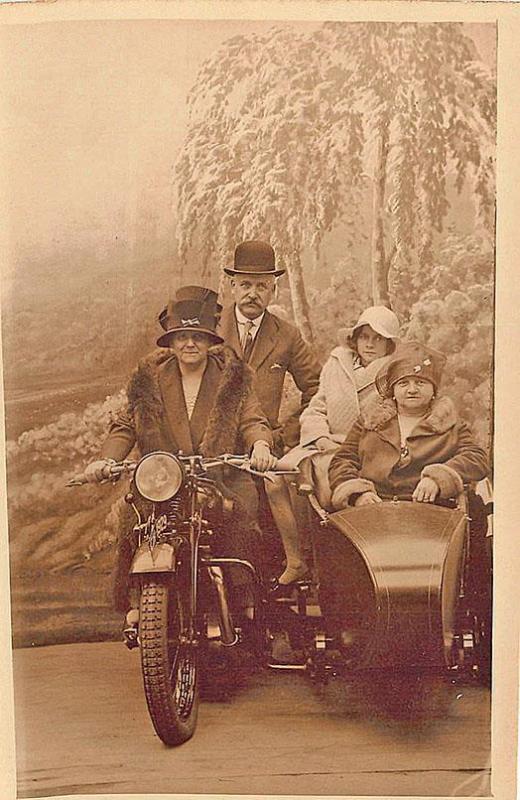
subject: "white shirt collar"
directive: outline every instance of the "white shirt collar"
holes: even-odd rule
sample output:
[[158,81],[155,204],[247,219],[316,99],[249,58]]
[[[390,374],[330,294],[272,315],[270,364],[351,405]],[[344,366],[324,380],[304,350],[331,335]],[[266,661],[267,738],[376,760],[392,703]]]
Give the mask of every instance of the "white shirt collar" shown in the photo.
[[253,320],[249,320],[249,318],[247,318],[240,312],[239,308],[235,304],[235,313],[238,325],[244,325],[248,322],[253,322],[253,328],[251,328],[251,335],[254,337],[262,321],[265,314],[265,310],[258,317]]

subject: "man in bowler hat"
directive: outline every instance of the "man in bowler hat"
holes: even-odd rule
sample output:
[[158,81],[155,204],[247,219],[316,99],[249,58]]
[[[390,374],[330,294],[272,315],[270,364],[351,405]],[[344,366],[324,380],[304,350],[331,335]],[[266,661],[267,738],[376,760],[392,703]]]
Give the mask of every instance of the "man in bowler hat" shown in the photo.
[[[234,301],[233,305],[224,309],[218,330],[226,342],[242,357],[255,373],[255,391],[274,433],[275,449],[278,456],[299,443],[299,416],[319,387],[320,365],[295,326],[269,312],[267,308],[274,296],[276,278],[284,274],[285,270],[276,267],[274,250],[268,243],[257,240],[240,243],[235,250],[233,267],[224,268],[225,273],[231,277],[231,289]],[[301,406],[282,424],[278,421],[285,376],[288,371],[291,375],[301,393]]]
[[[225,273],[230,276],[234,304],[223,311],[219,331],[224,338],[252,369],[255,375],[254,387],[261,406],[273,430],[275,453],[279,456],[299,443],[299,416],[319,387],[320,366],[312,351],[302,338],[296,327],[274,315],[267,308],[274,298],[276,278],[284,274],[285,270],[276,267],[274,250],[268,243],[256,240],[242,242],[235,248],[233,267],[224,268]],[[281,584],[292,584],[295,580],[306,577],[307,567],[302,556],[302,548],[294,521],[294,514],[285,482],[282,478],[265,487],[274,519],[279,530],[284,532],[284,546],[288,560],[286,569],[280,579]],[[282,425],[279,419],[279,414],[285,377],[287,372],[291,374],[301,393],[301,405]]]

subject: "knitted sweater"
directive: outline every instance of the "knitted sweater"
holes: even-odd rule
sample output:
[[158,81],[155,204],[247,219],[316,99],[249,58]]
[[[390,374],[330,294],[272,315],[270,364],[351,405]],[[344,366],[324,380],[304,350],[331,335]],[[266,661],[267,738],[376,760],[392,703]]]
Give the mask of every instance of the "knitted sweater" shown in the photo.
[[342,443],[361,411],[377,398],[377,394],[374,382],[377,372],[390,357],[387,356],[377,359],[366,367],[353,368],[355,354],[349,347],[339,346],[332,351],[321,373],[318,392],[312,397],[308,406],[300,416],[300,446],[310,445],[322,436],[329,438],[338,443]]

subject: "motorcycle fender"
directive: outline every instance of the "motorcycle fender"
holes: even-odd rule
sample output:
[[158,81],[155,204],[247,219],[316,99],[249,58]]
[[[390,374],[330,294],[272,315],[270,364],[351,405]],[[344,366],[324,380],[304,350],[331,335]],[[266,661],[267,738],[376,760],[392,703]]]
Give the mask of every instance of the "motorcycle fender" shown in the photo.
[[174,572],[176,568],[176,550],[171,544],[163,543],[158,544],[151,550],[147,543],[143,543],[135,552],[130,571],[131,574],[138,574],[154,572]]

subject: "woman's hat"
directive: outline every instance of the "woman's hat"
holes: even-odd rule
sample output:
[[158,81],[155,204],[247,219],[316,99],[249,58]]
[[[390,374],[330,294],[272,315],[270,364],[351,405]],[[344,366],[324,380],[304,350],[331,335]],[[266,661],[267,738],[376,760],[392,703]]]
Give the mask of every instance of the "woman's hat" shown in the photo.
[[398,318],[392,310],[384,306],[373,306],[364,310],[351,331],[351,336],[358,329],[365,325],[369,325],[376,333],[388,339],[395,339],[399,337],[399,331],[400,327]]
[[237,275],[268,276],[278,277],[285,273],[285,269],[276,269],[274,249],[268,243],[258,240],[250,240],[241,243],[236,247],[234,255],[234,266],[229,268],[224,268],[224,272],[232,277]]
[[215,331],[219,320],[222,307],[218,302],[218,295],[213,290],[197,286],[186,286],[180,288],[176,293],[175,297],[159,315],[159,321],[165,332],[157,341],[158,346],[167,347],[171,346],[172,335],[181,331],[194,331],[207,334],[215,345],[225,341]]
[[393,394],[393,386],[399,379],[412,376],[427,380],[432,383],[437,391],[441,380],[442,372],[446,362],[446,358],[442,353],[433,350],[417,343],[403,343],[398,355],[385,364],[378,373],[375,379],[376,388],[382,397],[391,398]]

